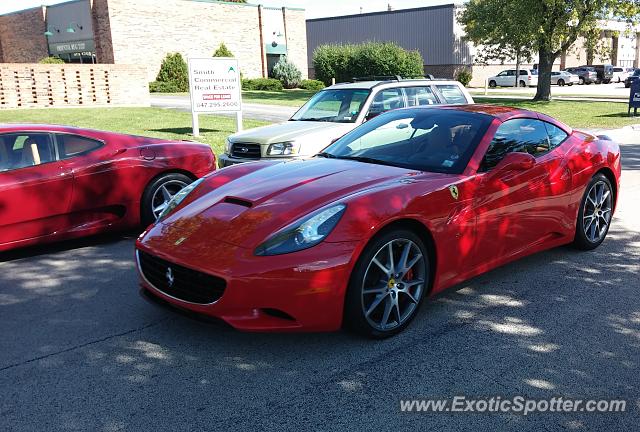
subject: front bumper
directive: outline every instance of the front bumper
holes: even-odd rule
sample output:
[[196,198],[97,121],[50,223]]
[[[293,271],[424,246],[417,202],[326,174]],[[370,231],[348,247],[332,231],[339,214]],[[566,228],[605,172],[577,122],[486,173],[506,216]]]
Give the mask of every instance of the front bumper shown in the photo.
[[136,253],[140,250],[180,266],[222,278],[227,282],[224,292],[218,300],[209,304],[198,304],[175,298],[152,285],[142,272],[139,262],[137,266],[142,288],[152,295],[178,308],[220,319],[237,329],[248,331],[333,331],[341,328],[345,293],[356,254],[357,244],[353,242],[331,243],[324,242],[310,249],[290,254],[265,257],[256,257],[250,250],[220,242],[212,242],[211,248],[205,253],[189,256],[171,251],[171,255],[147,246],[144,241],[138,241]]

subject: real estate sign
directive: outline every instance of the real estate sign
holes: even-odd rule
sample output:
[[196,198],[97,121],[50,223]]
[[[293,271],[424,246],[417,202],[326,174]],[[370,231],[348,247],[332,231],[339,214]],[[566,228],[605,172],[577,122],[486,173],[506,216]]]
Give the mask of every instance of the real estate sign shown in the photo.
[[191,106],[193,121],[194,136],[199,136],[198,119],[198,114],[207,113],[235,112],[237,116],[238,130],[242,130],[242,115],[241,84],[240,73],[237,59],[217,57],[218,58],[188,58]]

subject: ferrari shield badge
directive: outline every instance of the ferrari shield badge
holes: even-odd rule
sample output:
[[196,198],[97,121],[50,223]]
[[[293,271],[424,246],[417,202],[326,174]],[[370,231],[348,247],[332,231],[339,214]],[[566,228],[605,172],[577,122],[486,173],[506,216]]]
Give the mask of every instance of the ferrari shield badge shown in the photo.
[[449,190],[453,199],[457,200],[459,197],[459,193],[458,189],[456,185],[451,185],[450,187],[449,185]]

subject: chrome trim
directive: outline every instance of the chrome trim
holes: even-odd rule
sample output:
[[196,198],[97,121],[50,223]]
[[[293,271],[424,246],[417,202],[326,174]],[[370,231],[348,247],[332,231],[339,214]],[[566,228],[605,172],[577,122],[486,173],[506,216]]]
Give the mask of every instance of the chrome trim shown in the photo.
[[[208,306],[213,305],[220,301],[224,293],[220,297],[219,299],[211,303],[197,303],[186,301],[182,299],[177,298],[168,294],[154,286],[146,277],[143,272],[141,268],[139,256],[139,251],[140,250],[136,249],[136,260],[137,268],[138,272],[142,278],[146,283],[146,284],[154,290],[171,299],[181,303],[186,304],[197,306]],[[190,269],[196,271],[196,270]]]

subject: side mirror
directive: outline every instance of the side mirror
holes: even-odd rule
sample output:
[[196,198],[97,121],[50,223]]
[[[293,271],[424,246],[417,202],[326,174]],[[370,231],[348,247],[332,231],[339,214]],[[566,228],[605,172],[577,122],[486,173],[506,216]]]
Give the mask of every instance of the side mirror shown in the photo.
[[535,158],[528,153],[522,152],[513,152],[508,154],[493,168],[492,172],[519,171],[524,171],[533,168],[536,162]]
[[377,111],[371,112],[372,111],[368,112],[366,116],[365,115],[365,120],[367,121],[372,119],[381,114],[381,112],[375,112]]

